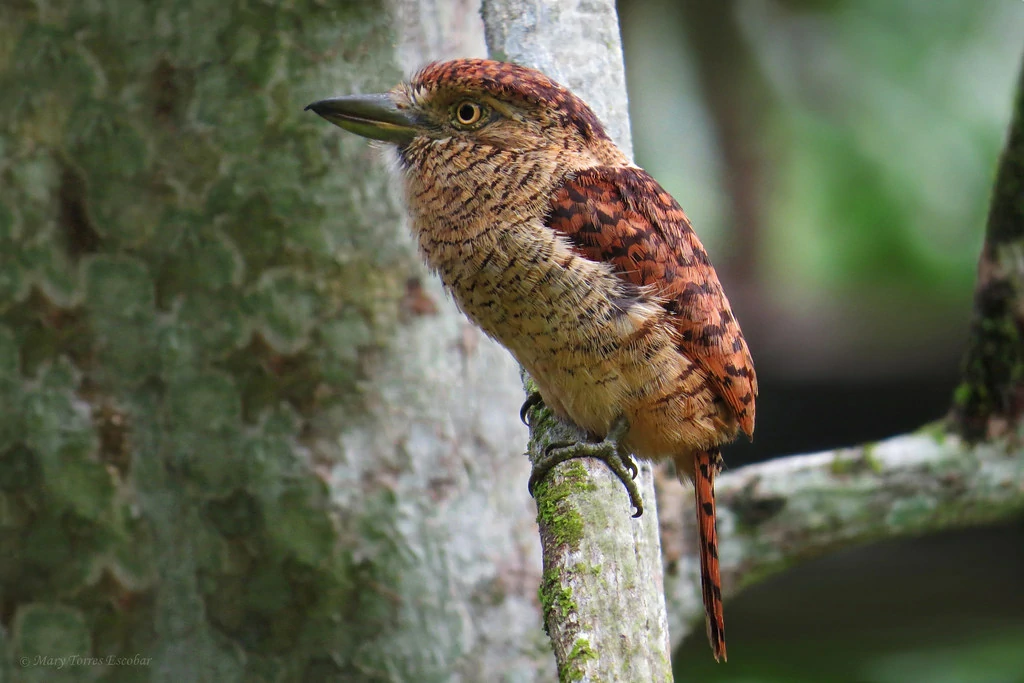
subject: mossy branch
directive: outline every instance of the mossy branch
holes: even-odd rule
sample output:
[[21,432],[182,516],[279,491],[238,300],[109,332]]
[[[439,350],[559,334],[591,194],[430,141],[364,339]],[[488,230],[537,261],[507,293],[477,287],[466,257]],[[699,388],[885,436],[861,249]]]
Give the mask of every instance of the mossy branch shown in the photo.
[[[661,576],[661,560],[651,466],[643,463],[638,481],[647,509],[640,519],[631,518],[629,500],[621,483],[602,462],[592,459],[574,459],[557,466],[534,487],[544,566],[539,594],[547,630],[555,652],[560,680],[631,680],[672,681],[667,622]],[[548,408],[541,406],[529,410],[531,433],[528,456],[535,463],[550,443],[580,442],[584,437],[574,428],[555,419]],[[524,387],[531,393],[535,388],[524,374]]]
[[[728,472],[716,482],[723,585],[729,595],[807,560],[844,548],[883,539],[913,536],[1007,519],[1024,513],[1024,450],[1009,448],[1005,442],[972,445],[936,426],[874,444],[782,458]],[[679,638],[702,619],[695,547],[685,547],[676,562],[668,564],[665,581],[673,636]],[[683,515],[684,537],[692,545],[697,533],[688,515]],[[660,497],[689,496],[693,493],[666,487]],[[688,511],[693,502],[681,502]]]

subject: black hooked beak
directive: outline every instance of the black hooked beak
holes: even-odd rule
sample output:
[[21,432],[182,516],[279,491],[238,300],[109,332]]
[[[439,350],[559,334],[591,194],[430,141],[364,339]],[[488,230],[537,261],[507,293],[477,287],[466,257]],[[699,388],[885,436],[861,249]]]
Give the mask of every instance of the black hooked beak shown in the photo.
[[416,122],[407,112],[398,108],[391,96],[386,94],[354,95],[321,100],[308,105],[304,110],[311,110],[330,122],[346,130],[368,138],[399,144],[407,144],[419,133]]

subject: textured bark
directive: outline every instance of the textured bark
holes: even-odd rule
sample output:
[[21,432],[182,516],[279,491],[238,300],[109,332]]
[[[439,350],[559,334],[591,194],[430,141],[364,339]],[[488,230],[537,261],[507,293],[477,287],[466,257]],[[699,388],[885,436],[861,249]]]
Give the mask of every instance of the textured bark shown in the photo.
[[[430,681],[550,678],[553,668],[537,605],[540,564],[517,411],[522,396],[514,365],[504,352],[472,330],[419,264],[379,153],[301,109],[314,98],[390,87],[407,71],[432,58],[483,53],[480,14],[467,2],[262,3],[185,0],[151,3],[110,0],[38,4],[18,1],[0,3],[0,512],[0,677],[5,680],[232,681]],[[58,664],[50,657],[142,657],[122,666]]]
[[1024,413],[1024,63],[1022,63],[1013,116],[993,189],[984,245],[979,264],[969,345],[964,362],[963,381],[956,391],[952,421],[959,433],[973,441],[1016,433],[1017,438],[1023,438],[1021,418]]
[[[650,466],[644,465],[637,480],[647,508],[641,519],[634,519],[623,486],[602,462],[583,458],[557,466],[535,490],[544,560],[544,577],[540,592],[546,627],[552,641],[561,680],[623,681],[671,681],[672,675],[662,579],[657,517]],[[573,90],[592,106],[620,148],[631,153],[623,65],[614,2],[609,1],[551,2],[512,0],[484,0],[483,11],[490,56],[537,68]],[[534,461],[548,444],[578,441],[582,435],[553,419],[546,409],[532,412],[529,455]]]

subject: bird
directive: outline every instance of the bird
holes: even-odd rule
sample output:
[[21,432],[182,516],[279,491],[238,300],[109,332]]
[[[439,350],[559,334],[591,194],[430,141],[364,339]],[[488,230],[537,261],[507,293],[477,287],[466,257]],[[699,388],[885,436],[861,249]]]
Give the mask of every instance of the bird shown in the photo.
[[753,438],[757,381],[749,349],[711,261],[678,202],[616,146],[591,108],[578,96],[539,71],[507,62],[466,58],[429,64],[388,92],[332,97],[305,107],[343,129],[394,147],[418,251],[464,313],[482,330],[505,347],[533,378],[539,391],[523,407],[542,401],[556,416],[579,427],[594,441],[585,449],[554,447],[533,470],[530,489],[555,462],[582,455],[602,458],[625,485],[638,517],[644,508],[634,481],[636,466],[632,458],[673,462],[680,481],[694,483],[702,590],[708,636],[715,660],[725,661],[726,651],[713,484],[723,465],[720,448],[742,432]]

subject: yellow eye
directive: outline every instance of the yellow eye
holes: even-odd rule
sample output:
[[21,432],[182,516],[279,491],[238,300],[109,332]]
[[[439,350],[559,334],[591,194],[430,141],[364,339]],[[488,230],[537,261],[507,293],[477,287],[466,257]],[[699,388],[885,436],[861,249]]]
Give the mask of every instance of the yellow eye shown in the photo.
[[473,101],[465,100],[457,104],[454,108],[454,116],[455,122],[462,126],[471,126],[479,122],[483,115],[483,109],[480,105]]

